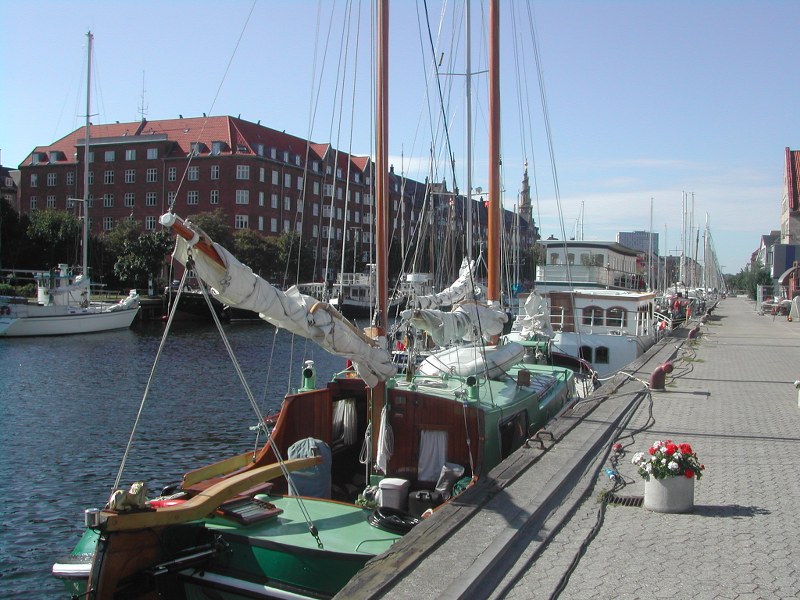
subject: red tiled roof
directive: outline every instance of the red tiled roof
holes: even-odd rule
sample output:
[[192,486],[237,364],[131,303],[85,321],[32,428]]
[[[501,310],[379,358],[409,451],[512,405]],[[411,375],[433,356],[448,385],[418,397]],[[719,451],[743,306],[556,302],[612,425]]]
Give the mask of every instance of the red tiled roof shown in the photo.
[[[91,125],[91,139],[123,137],[143,138],[149,135],[164,135],[177,145],[170,156],[188,155],[194,142],[199,142],[205,146],[204,152],[210,152],[213,142],[222,141],[226,146],[221,154],[238,154],[240,145],[246,147],[249,154],[256,154],[256,146],[262,143],[266,151],[274,147],[280,154],[288,150],[292,156],[300,155],[304,161],[307,148],[309,160],[322,160],[331,148],[330,144],[307,142],[305,139],[238,118],[227,116],[212,116],[107,124]],[[35,147],[32,153],[62,151],[68,162],[75,162],[75,152],[80,140],[85,137],[85,128],[81,127],[50,145]],[[340,152],[339,156],[345,168],[349,158],[363,171],[369,161],[368,157],[349,157],[346,153]],[[32,156],[28,155],[20,166],[31,165]]]

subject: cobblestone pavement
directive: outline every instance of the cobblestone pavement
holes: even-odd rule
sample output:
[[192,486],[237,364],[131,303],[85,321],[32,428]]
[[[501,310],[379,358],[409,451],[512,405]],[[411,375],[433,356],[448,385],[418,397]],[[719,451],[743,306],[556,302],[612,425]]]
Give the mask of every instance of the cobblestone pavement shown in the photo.
[[[617,467],[626,484],[618,496],[643,496],[644,484],[629,460],[635,451],[643,451],[658,438],[690,443],[707,470],[695,486],[695,510],[690,514],[661,514],[638,507],[610,505],[602,512],[598,497],[613,484],[602,468],[593,490],[539,555],[522,554],[491,597],[513,599],[560,598],[564,600],[666,598],[735,599],[776,599],[800,597],[800,443],[800,408],[794,382],[800,378],[800,324],[778,317],[756,315],[752,303],[739,297],[722,301],[708,322],[702,325],[698,342],[684,346],[665,391],[652,393],[652,401],[644,400],[618,440],[626,447]],[[576,560],[582,545],[589,540],[581,557]]]

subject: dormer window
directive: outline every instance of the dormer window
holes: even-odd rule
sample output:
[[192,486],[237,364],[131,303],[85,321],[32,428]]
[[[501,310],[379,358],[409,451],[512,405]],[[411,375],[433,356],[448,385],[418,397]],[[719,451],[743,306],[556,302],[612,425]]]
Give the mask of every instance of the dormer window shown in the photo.
[[224,142],[220,141],[213,141],[212,144],[212,148],[211,153],[214,157],[218,155],[223,151],[224,147]]
[[247,145],[243,144],[238,144],[237,147],[237,152],[242,153],[248,153],[249,151]]
[[264,154],[265,150],[264,145],[259,143],[260,144],[256,144],[256,154],[259,156],[264,156]]
[[288,163],[289,161],[289,153],[288,151],[284,151],[283,154],[283,161]]

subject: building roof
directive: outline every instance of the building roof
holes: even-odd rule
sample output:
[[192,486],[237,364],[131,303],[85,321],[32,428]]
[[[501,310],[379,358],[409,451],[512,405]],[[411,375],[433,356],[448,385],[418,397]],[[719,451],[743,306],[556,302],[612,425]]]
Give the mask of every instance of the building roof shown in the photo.
[[[323,160],[331,149],[330,144],[307,142],[305,139],[235,117],[227,116],[210,116],[134,122],[91,125],[90,138],[96,143],[107,141],[163,142],[167,140],[175,144],[171,157],[184,157],[189,155],[193,144],[198,143],[201,155],[210,153],[214,142],[223,142],[219,153],[223,155],[240,154],[256,155],[258,146],[262,145],[266,152],[274,147],[279,153],[288,152],[293,156],[299,154],[304,164],[308,152],[308,160]],[[37,146],[20,166],[32,165],[33,153],[58,153],[58,162],[76,162],[75,149],[82,144],[85,137],[85,127],[81,127],[66,136],[47,146]],[[363,171],[369,163],[369,157],[352,156],[339,151],[339,166],[346,168],[348,160],[357,169]]]
[[566,246],[571,249],[578,249],[582,248],[595,249],[605,249],[612,250],[621,254],[626,254],[632,256],[636,256],[641,252],[613,241],[598,241],[576,240],[549,240],[542,240],[538,243],[546,247],[562,247]]

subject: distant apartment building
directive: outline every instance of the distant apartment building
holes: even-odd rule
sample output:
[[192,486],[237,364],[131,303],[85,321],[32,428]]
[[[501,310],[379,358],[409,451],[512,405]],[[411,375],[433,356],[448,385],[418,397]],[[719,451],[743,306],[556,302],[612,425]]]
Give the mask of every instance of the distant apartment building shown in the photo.
[[[222,209],[233,229],[250,229],[269,236],[293,231],[314,242],[316,257],[340,258],[343,242],[353,243],[366,263],[374,235],[374,164],[369,157],[349,155],[325,143],[316,143],[232,116],[201,117],[91,125],[89,145],[88,203],[91,231],[96,234],[110,230],[123,218],[141,222],[145,230],[156,230],[160,215],[172,208],[181,217]],[[16,208],[20,214],[42,209],[75,209],[84,192],[85,130],[84,126],[51,144],[36,147],[19,167],[21,174]],[[464,197],[447,190],[445,184],[430,185],[400,177],[391,168],[389,176],[389,208],[390,236],[396,237],[411,232],[425,209],[432,211],[434,226],[463,228]],[[475,240],[484,239],[486,218],[480,214],[473,225]],[[536,227],[523,223],[522,243],[530,243]],[[484,206],[475,202],[479,214]],[[434,198],[426,204],[426,194]],[[515,221],[506,215],[507,224]]]
[[616,239],[617,243],[632,249],[638,250],[646,254],[649,248],[650,253],[655,256],[659,256],[659,234],[654,232],[644,231],[633,231],[631,232],[618,232]]

